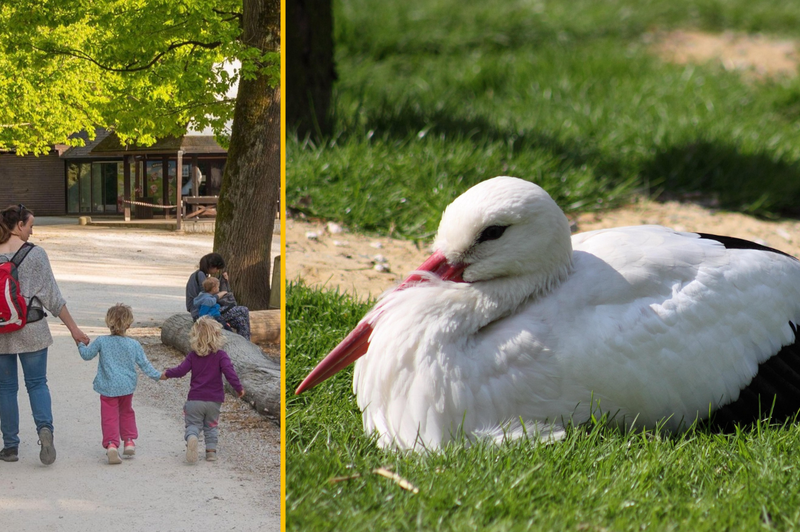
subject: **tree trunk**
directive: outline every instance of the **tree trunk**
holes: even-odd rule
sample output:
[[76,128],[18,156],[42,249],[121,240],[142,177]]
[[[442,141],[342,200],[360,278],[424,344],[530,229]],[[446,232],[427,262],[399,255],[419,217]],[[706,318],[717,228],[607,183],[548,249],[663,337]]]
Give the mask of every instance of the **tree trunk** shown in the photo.
[[[226,261],[232,289],[239,303],[253,310],[269,309],[270,291],[270,255],[280,184],[280,86],[271,87],[269,76],[259,75],[254,79],[241,79],[239,83],[228,154],[217,211],[214,248]],[[280,2],[275,0],[244,0],[243,19],[243,41],[265,52],[279,50],[280,36]]]
[[333,27],[332,4],[331,0],[290,0],[286,6],[287,41],[286,58],[287,63],[286,76],[287,99],[286,106],[286,118],[288,127],[296,128],[297,133],[302,136],[309,134],[330,134],[331,124],[329,109],[333,84],[337,78],[334,61]]

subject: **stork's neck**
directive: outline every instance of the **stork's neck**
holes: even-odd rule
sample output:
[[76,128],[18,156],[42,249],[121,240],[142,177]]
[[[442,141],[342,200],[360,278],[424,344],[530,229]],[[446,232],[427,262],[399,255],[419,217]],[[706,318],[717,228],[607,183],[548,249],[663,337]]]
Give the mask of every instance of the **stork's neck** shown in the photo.
[[482,375],[491,373],[494,357],[481,356],[473,347],[480,330],[494,322],[517,312],[529,302],[550,293],[567,278],[571,270],[571,260],[566,260],[564,264],[547,275],[540,272],[473,283],[446,282],[429,273],[428,281],[388,293],[364,319],[372,328],[367,354],[355,362],[354,389],[363,412],[365,429],[369,432],[376,430],[381,434],[380,444],[411,448],[419,441],[436,447],[463,426],[468,433],[485,425],[485,420],[478,419],[470,393],[462,393],[469,372]]
[[515,313],[522,307],[550,293],[568,277],[572,270],[571,252],[568,259],[556,268],[520,276],[511,276],[473,283],[462,283],[446,282],[433,277],[427,282],[387,294],[364,319],[376,329],[385,320],[394,324],[405,323],[407,327],[413,323],[413,330],[428,331],[427,338],[431,340],[451,342],[466,338],[492,322]]
[[568,259],[555,268],[527,274],[523,276],[505,277],[474,284],[474,288],[480,293],[479,304],[493,310],[485,316],[490,322],[515,313],[521,308],[528,304],[548,295],[566,280],[573,270],[572,255],[570,250]]

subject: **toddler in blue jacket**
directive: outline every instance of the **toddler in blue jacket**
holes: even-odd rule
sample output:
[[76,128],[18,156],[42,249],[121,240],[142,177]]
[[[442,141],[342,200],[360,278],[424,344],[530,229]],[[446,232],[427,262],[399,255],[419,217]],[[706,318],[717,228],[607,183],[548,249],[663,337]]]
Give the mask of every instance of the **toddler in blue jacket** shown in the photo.
[[203,281],[202,286],[203,290],[194,298],[193,302],[198,311],[198,318],[207,316],[218,322],[227,330],[232,330],[222,317],[218,298],[227,292],[220,292],[220,284],[217,278],[209,276]]
[[109,464],[120,464],[119,448],[121,435],[124,444],[124,455],[131,456],[135,454],[134,440],[138,437],[135,415],[132,405],[132,396],[137,384],[137,365],[147,376],[158,381],[163,373],[153,367],[147,358],[140,343],[124,335],[134,320],[130,306],[118,304],[109,309],[105,321],[112,334],[96,338],[89,346],[79,342],[78,347],[81,357],[87,361],[99,355],[97,374],[94,380],[94,390],[100,394],[101,406],[101,422],[103,437],[102,443],[106,451]]

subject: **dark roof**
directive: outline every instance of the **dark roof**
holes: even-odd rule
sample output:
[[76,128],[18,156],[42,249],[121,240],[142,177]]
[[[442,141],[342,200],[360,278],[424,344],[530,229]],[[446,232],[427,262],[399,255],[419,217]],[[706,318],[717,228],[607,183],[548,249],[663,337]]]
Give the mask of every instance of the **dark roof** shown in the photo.
[[228,151],[217,144],[213,136],[202,136],[186,135],[179,137],[167,137],[159,139],[152,145],[144,147],[134,145],[130,146],[123,146],[116,134],[110,134],[92,148],[90,152],[90,156],[117,156],[139,154],[176,154],[179,149],[183,150],[185,154],[224,154]]
[[80,147],[70,147],[60,155],[65,159],[78,159],[97,158],[94,154],[91,153],[92,149],[105,139],[110,135],[109,131],[103,128],[95,128],[95,138],[93,141],[89,141],[88,134],[85,130],[74,134],[70,135],[70,139],[79,138],[84,139],[85,145]]

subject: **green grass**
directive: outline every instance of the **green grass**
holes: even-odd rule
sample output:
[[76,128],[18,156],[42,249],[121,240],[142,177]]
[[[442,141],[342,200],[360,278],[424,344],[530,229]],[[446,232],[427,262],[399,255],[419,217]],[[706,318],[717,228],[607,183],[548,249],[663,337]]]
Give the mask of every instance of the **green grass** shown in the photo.
[[287,147],[287,203],[313,216],[344,222],[352,228],[412,238],[427,238],[435,231],[442,209],[469,186],[494,175],[515,175],[540,183],[566,211],[583,211],[616,205],[638,192],[653,195],[698,191],[718,196],[724,208],[765,215],[800,213],[800,80],[749,82],[714,65],[686,66],[665,64],[648,52],[648,37],[656,29],[691,27],[712,31],[737,30],[800,38],[800,3],[755,1],[645,2],[629,0],[466,2],[451,0],[411,0],[404,2],[349,0],[335,4],[338,81],[334,96],[335,133],[321,140],[290,138]]
[[[794,530],[800,527],[800,426],[760,427],[733,435],[719,435],[700,429],[678,436],[655,433],[625,433],[600,423],[570,430],[565,441],[548,446],[522,441],[498,446],[452,444],[441,452],[426,455],[382,451],[362,429],[360,415],[351,392],[353,370],[349,369],[299,397],[291,394],[305,375],[339,341],[369,307],[338,293],[313,291],[301,284],[292,284],[287,291],[287,394],[286,398],[287,530],[309,531],[328,530],[367,531],[417,530],[494,531],[551,530]],[[417,495],[405,490],[389,479],[370,473],[377,467],[388,467],[420,489]],[[356,474],[362,476],[333,484],[329,479]]]

